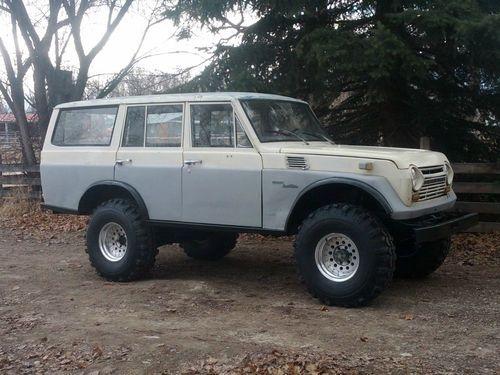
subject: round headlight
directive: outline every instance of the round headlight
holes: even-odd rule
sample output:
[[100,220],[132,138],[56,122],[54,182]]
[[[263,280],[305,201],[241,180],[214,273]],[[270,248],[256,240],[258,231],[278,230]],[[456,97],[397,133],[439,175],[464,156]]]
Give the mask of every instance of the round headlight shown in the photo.
[[447,178],[447,184],[450,185],[452,184],[454,176],[454,173],[452,168],[449,162],[445,162],[445,170]]
[[421,171],[415,166],[410,166],[410,173],[412,185],[412,187],[414,191],[418,191],[422,188],[424,181],[424,177]]

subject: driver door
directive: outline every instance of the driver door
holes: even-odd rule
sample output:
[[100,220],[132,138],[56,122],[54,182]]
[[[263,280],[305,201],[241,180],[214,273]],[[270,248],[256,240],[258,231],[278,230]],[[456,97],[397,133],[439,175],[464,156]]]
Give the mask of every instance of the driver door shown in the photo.
[[187,129],[183,155],[182,182],[183,221],[197,223],[247,227],[262,227],[261,196],[262,162],[260,154],[252,147],[230,102],[218,102],[216,103],[189,103],[187,107]]

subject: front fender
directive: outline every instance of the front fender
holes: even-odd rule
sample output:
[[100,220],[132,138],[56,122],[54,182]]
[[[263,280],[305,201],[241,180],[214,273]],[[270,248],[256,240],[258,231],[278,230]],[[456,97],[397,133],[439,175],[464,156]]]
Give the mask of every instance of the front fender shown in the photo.
[[390,215],[393,211],[390,204],[383,194],[375,188],[367,183],[354,178],[344,177],[329,177],[312,183],[303,189],[294,202],[293,207],[295,207],[302,197],[314,189],[321,186],[330,185],[334,186],[343,185],[352,186],[358,188],[362,190],[368,194],[379,203],[381,207],[383,207],[385,212]]

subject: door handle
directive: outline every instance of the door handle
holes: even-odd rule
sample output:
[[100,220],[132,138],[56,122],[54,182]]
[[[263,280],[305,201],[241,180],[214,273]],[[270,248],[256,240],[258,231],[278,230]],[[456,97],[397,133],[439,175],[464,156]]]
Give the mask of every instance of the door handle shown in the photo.
[[118,165],[130,164],[132,163],[132,159],[119,159],[115,161],[115,164]]
[[198,164],[202,164],[202,160],[186,160],[185,159],[184,164],[190,166]]

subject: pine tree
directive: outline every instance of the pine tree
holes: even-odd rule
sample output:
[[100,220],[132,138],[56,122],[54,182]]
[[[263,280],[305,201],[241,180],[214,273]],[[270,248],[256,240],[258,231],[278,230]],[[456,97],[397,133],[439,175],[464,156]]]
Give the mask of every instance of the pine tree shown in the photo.
[[404,0],[274,1],[240,0],[224,1],[180,0],[166,10],[168,15],[179,22],[197,22],[214,29],[219,25],[228,25],[227,15],[235,11],[251,11],[257,14],[258,21],[247,27],[229,22],[241,35],[241,42],[238,46],[219,45],[211,66],[182,89],[227,90],[241,90],[280,93],[309,100],[334,139],[343,142],[417,148],[420,136],[430,136],[433,149],[443,151],[454,161],[476,161],[495,160],[500,154],[500,2],[496,0]]

